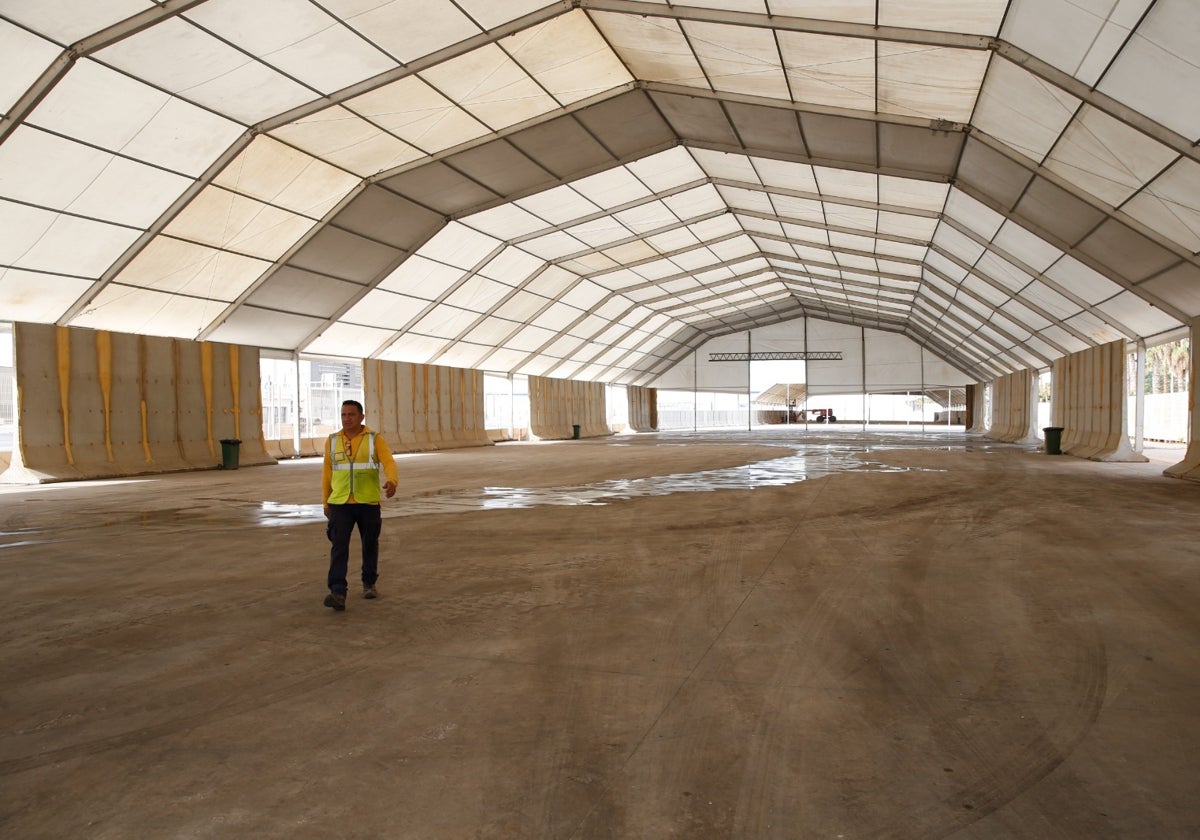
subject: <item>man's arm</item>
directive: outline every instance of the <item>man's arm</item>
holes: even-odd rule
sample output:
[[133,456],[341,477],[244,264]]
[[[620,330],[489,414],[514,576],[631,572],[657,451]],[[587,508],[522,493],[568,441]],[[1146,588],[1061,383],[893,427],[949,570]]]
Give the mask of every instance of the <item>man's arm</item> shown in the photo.
[[387,498],[392,498],[398,486],[398,471],[393,454],[381,435],[376,434],[375,442],[376,454],[385,474],[384,492]]
[[332,489],[332,463],[330,455],[329,443],[327,438],[325,443],[322,476],[322,494],[321,498],[325,515],[328,516],[329,512],[328,500]]

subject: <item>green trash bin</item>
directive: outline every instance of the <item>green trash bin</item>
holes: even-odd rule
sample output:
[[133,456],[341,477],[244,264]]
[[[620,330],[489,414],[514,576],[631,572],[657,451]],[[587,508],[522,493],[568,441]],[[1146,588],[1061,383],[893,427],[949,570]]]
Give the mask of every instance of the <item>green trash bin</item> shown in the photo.
[[240,439],[220,439],[222,450],[222,469],[233,470],[239,469]]
[[576,440],[580,439],[581,427],[579,424],[573,424],[572,428],[573,430],[572,439]]
[[1057,455],[1062,454],[1061,444],[1062,434],[1065,427],[1044,427],[1043,431],[1045,438],[1045,453],[1051,455]]

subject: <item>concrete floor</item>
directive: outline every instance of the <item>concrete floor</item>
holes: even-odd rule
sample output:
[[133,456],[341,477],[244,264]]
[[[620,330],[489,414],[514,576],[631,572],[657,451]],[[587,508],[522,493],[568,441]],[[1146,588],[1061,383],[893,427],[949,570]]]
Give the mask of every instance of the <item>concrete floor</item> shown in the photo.
[[1200,486],[1161,477],[1180,450],[1147,464],[1101,464],[950,434],[774,431],[752,433],[643,435],[401,456],[401,492],[386,506],[380,600],[351,599],[345,614],[321,607],[327,550],[318,508],[320,461],[106,482],[0,489],[0,557],[7,582],[0,654],[0,836],[7,838],[1197,838],[1200,829]]

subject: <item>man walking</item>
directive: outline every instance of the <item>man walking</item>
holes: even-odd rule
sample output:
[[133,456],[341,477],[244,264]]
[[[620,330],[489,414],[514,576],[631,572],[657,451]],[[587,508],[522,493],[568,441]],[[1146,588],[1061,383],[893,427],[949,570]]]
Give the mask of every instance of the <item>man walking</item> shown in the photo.
[[322,479],[322,495],[328,536],[332,544],[327,582],[330,594],[323,600],[326,606],[338,611],[345,610],[350,539],[356,525],[359,531],[362,551],[361,577],[364,598],[377,598],[378,559],[381,524],[380,467],[387,478],[383,488],[387,498],[394,496],[398,483],[398,473],[391,451],[381,437],[363,424],[365,416],[361,403],[346,399],[341,407],[342,430],[329,436],[325,449]]

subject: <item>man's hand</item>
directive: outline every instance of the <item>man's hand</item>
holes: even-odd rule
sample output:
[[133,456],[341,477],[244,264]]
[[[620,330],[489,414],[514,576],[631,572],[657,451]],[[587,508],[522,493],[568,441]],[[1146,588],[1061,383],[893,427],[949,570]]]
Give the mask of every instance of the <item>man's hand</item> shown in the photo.
[[387,498],[392,498],[396,491],[397,487],[396,483],[391,481],[387,481],[384,486],[385,494]]

